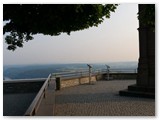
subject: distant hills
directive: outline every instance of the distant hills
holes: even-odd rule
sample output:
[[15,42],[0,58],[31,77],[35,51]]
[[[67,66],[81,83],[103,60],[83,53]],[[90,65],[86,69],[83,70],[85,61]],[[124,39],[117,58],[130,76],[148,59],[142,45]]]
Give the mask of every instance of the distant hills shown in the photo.
[[[85,64],[80,64],[76,63],[78,64],[56,64],[38,65],[9,65],[3,66],[3,79],[7,80],[8,79],[23,79],[40,78],[47,78],[50,73],[53,73],[66,71],[75,70],[84,69],[88,69],[87,65]],[[136,62],[117,62],[113,63],[107,63],[111,68],[112,69],[136,69],[138,65],[138,63]],[[101,64],[90,64],[92,65],[94,69],[106,69],[105,62],[104,64],[100,63]]]

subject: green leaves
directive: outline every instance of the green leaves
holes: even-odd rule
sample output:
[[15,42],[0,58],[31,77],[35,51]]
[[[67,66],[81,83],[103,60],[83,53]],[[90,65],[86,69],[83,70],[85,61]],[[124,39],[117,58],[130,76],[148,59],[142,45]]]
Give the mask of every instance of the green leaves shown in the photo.
[[155,31],[155,5],[153,4],[148,4],[142,7],[144,8],[140,10],[138,14],[139,14],[138,18],[140,22],[141,25],[150,26],[148,27],[152,28],[153,31]]
[[103,22],[103,17],[109,18],[110,16],[110,12],[114,12],[114,9],[115,11],[117,5],[113,4],[108,4],[104,5],[100,4],[53,4],[55,5],[47,4],[20,4],[22,5],[16,4],[4,4],[3,7],[4,8],[3,21],[8,20],[10,22],[3,26],[4,34],[8,32],[11,34],[5,37],[5,39],[7,44],[9,45],[8,48],[10,50],[14,50],[18,47],[23,47],[24,42],[33,39],[32,35],[42,33],[40,34],[49,35],[59,35],[62,33],[66,33],[69,35],[72,31],[76,31],[86,29],[93,26],[97,26]]
[[30,34],[19,33],[15,32],[11,32],[9,36],[8,34],[5,38],[5,41],[8,45],[7,49],[10,50],[14,51],[17,47],[23,47],[23,44],[25,40],[26,42],[33,39],[32,35],[31,37]]

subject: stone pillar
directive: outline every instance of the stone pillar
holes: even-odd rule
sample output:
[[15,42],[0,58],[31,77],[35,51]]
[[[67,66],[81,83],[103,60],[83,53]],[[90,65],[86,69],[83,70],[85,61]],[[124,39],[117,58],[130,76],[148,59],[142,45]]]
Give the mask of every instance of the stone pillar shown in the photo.
[[[143,25],[140,21],[139,24],[139,48],[140,52],[139,50],[140,56],[139,58],[138,69],[137,84],[138,86],[153,87],[154,89],[155,85],[155,32],[153,32],[153,28],[152,30],[149,26]],[[139,11],[141,11],[141,10],[145,9],[146,5],[139,5]]]
[[[139,21],[139,29],[138,27],[139,35],[139,58],[138,69],[138,73],[136,83],[136,85],[134,85],[128,86],[128,90],[120,91],[120,95],[132,96],[145,97],[155,98],[155,33],[151,27],[142,23],[143,22]],[[145,9],[147,5],[145,4],[140,4],[139,7],[139,16],[141,15],[141,11]]]
[[56,83],[56,90],[60,90],[61,88],[61,78],[60,77],[56,77],[56,81],[55,79]]

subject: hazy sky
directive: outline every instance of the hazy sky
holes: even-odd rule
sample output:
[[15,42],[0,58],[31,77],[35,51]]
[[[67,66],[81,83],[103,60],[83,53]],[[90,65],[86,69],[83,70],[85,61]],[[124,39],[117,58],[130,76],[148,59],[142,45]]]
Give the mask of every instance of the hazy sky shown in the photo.
[[97,27],[93,27],[82,31],[72,32],[70,36],[66,34],[62,34],[59,36],[53,36],[35,35],[33,40],[25,43],[23,48],[18,48],[13,52],[6,49],[7,46],[4,42],[3,49],[3,64],[35,64],[58,63],[96,63],[105,62],[128,61],[138,61],[139,53],[138,30],[137,31],[138,25],[138,21],[137,17],[138,9],[138,4],[122,4],[117,7],[116,12],[111,14],[111,19],[105,19],[105,21]]

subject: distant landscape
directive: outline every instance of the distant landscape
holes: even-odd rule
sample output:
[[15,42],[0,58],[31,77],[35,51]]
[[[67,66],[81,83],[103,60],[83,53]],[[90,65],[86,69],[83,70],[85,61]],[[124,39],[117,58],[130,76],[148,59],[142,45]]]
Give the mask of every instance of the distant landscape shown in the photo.
[[[50,73],[54,73],[68,71],[74,70],[87,69],[87,63],[78,63],[74,64],[52,64],[34,65],[4,65],[3,68],[3,80],[20,79],[24,79],[41,78],[47,78]],[[91,64],[94,70],[95,69],[106,69],[106,68],[105,64],[109,65],[111,69],[137,69],[138,63],[139,62],[113,62],[111,63],[101,63]]]

